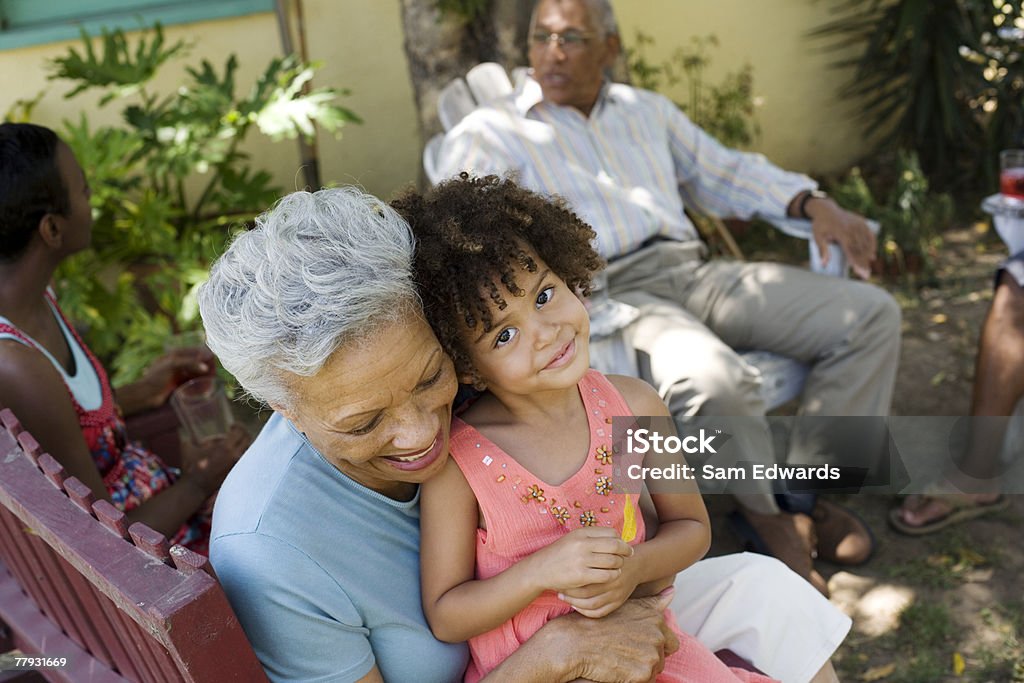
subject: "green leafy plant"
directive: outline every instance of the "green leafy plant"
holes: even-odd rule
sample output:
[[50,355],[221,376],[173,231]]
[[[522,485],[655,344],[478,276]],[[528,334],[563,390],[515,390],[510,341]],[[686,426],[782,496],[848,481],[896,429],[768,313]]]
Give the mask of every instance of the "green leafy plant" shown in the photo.
[[848,209],[877,220],[882,225],[879,237],[879,257],[884,271],[890,275],[910,276],[914,278],[931,275],[933,269],[931,255],[940,240],[940,230],[949,224],[953,216],[953,203],[950,195],[932,192],[915,152],[898,152],[888,165],[891,173],[883,179],[879,178],[873,190],[859,167],[854,167],[844,179],[829,189],[837,201]]
[[486,12],[490,4],[488,0],[438,0],[437,3],[438,8],[442,13],[447,14],[452,13],[463,18],[465,21],[470,22],[474,20],[479,16]]
[[756,120],[757,99],[753,91],[753,67],[748,63],[735,72],[727,73],[718,84],[709,82],[706,71],[711,62],[710,51],[719,45],[716,36],[692,37],[688,46],[677,48],[668,59],[660,62],[652,62],[646,55],[655,42],[651,36],[638,31],[633,46],[625,51],[631,79],[639,87],[664,93],[671,91],[681,84],[685,86],[686,98],[676,103],[695,123],[727,146],[736,147],[749,147],[760,133]]
[[162,348],[167,335],[199,326],[195,288],[206,279],[209,264],[233,231],[242,229],[281,194],[266,171],[256,168],[239,146],[254,129],[276,140],[312,135],[316,125],[337,135],[345,123],[360,121],[354,113],[334,103],[345,91],[307,86],[317,67],[290,57],[273,59],[246,93],[236,84],[237,60],[232,54],[220,70],[207,61],[187,68],[187,78],[172,94],[154,92],[151,80],[168,61],[186,54],[189,46],[181,41],[167,45],[160,25],[154,25],[131,43],[121,30],[103,31],[97,42],[83,32],[83,45],[52,61],[52,78],[74,81],[69,98],[91,90],[102,92],[100,106],[120,103],[122,126],[92,126],[84,112],[76,121],[66,121],[62,136],[75,152],[93,188],[93,248],[63,263],[55,279],[62,303],[71,318],[86,331],[89,343],[114,372],[115,383],[135,377]]
[[999,32],[998,28],[1024,24],[1020,0],[993,3],[989,0],[845,0],[835,5],[839,17],[812,33],[830,40],[833,48],[855,51],[855,56],[838,60],[835,66],[854,70],[842,94],[859,103],[866,131],[877,136],[879,150],[897,148],[915,150],[923,168],[936,187],[971,190],[993,185],[997,150],[1015,143],[1024,122],[1024,71],[1019,40]]

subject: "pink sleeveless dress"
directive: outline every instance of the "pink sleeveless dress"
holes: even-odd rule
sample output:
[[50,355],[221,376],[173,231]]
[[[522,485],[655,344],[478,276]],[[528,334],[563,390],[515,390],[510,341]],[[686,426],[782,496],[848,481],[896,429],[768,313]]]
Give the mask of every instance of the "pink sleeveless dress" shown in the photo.
[[[66,340],[69,345],[77,343],[84,353],[99,379],[102,401],[98,408],[89,411],[83,408],[69,387],[69,398],[77,415],[84,439],[115,507],[124,512],[130,511],[172,485],[177,477],[176,472],[165,464],[158,456],[139,444],[128,441],[123,418],[117,405],[105,370],[68,321],[51,294],[47,292],[47,299],[66,326],[73,338]],[[188,520],[169,541],[180,544],[207,556],[213,506],[208,504]],[[0,319],[0,333],[7,333],[34,349],[42,351],[38,343],[19,329]]]
[[[544,483],[470,425],[456,418],[452,427],[450,452],[473,490],[488,529],[478,529],[476,547],[476,578],[485,579],[497,575],[528,555],[552,543],[571,530],[586,526],[608,526],[621,532],[625,520],[624,505],[633,506],[637,529],[634,545],[645,537],[645,526],[634,497],[613,492],[612,417],[632,415],[622,396],[602,374],[590,369],[578,386],[586,408],[591,435],[588,457],[579,470],[560,485]],[[572,609],[549,590],[501,626],[468,641],[472,657],[464,681],[476,683],[551,619],[568,613]],[[680,632],[670,612],[665,617],[680,639],[680,648],[666,660],[659,682],[712,683],[722,681],[773,681],[765,676],[729,668],[693,637]]]

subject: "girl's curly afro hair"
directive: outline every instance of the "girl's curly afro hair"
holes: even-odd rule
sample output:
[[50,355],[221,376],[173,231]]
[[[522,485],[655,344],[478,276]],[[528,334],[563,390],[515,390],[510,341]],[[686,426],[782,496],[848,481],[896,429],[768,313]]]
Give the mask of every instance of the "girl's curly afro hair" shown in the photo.
[[591,277],[605,264],[592,245],[594,230],[573,213],[562,199],[550,199],[523,188],[510,179],[494,176],[472,177],[465,172],[423,193],[408,190],[390,203],[409,223],[415,236],[414,276],[427,319],[445,350],[452,356],[459,374],[476,374],[462,343],[462,332],[480,327],[487,333],[493,326],[492,308],[505,309],[505,295],[522,296],[526,293],[516,282],[519,271],[536,272],[537,264],[525,250],[530,248],[569,288],[586,297],[591,291]]

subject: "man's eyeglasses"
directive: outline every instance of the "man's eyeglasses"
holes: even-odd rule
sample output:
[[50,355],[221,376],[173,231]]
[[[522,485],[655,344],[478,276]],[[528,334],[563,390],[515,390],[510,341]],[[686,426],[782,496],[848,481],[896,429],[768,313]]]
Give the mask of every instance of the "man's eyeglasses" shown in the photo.
[[568,30],[562,33],[539,31],[534,32],[531,36],[531,43],[533,47],[540,48],[544,48],[552,43],[556,43],[563,51],[581,50],[594,34],[586,33],[574,30]]

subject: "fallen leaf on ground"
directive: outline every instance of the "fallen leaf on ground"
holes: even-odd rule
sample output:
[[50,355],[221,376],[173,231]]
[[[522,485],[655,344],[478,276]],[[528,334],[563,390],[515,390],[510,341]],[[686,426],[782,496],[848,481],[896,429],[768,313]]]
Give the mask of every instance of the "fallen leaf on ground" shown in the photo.
[[890,663],[885,665],[870,668],[861,675],[861,680],[867,682],[879,681],[880,680],[891,675],[896,670],[896,663]]
[[962,655],[958,652],[954,652],[952,657],[953,665],[953,670],[954,674],[958,677],[962,675],[964,671],[966,666],[965,661]]

